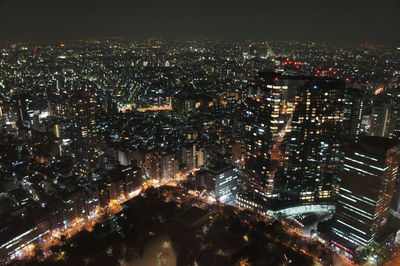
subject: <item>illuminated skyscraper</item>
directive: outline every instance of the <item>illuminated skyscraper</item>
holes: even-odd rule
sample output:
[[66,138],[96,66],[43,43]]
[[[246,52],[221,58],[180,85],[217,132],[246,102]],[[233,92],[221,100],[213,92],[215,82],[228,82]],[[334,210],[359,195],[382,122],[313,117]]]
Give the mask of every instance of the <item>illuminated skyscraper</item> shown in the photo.
[[344,83],[338,80],[309,80],[299,91],[295,99],[296,103],[291,125],[291,132],[286,135],[286,150],[284,156],[285,161],[284,168],[280,177],[279,184],[277,188],[285,200],[298,200],[307,202],[311,202],[320,199],[326,199],[331,197],[334,189],[334,167],[336,162],[339,143],[339,135],[342,129],[343,114],[343,110]]
[[340,185],[336,213],[334,217],[334,223],[332,227],[332,231],[337,238],[337,242],[352,250],[360,246],[368,246],[372,244],[378,235],[381,228],[383,228],[387,222],[392,199],[394,192],[400,158],[400,143],[390,139],[379,137],[362,137],[358,143],[352,143],[341,148],[343,152],[343,162],[339,171]]
[[113,94],[112,90],[108,89],[103,89],[101,97],[102,107],[102,108],[104,112],[110,114],[119,112],[118,111],[118,107],[116,102],[114,98],[113,99]]
[[270,119],[271,115],[270,108],[267,101],[267,91],[265,81],[256,79],[253,83],[255,87],[256,94],[248,98],[245,102],[246,108],[244,116],[246,120],[243,144],[243,148],[245,164],[245,174],[247,177],[256,181],[264,187],[268,187],[268,169],[270,161],[269,159],[269,155],[271,144]]
[[267,99],[271,108],[271,125],[270,129],[273,136],[275,138],[279,136],[279,132],[285,127],[288,117],[286,100],[286,96],[287,86],[273,85],[267,85],[269,92],[269,96]]
[[272,196],[277,168],[281,157],[281,141],[293,111],[292,103],[288,101],[288,86],[282,84],[279,73],[268,71],[260,73],[250,83],[253,87],[255,94],[251,96],[247,103],[246,118],[246,132],[244,140],[245,162],[245,172],[248,177],[255,178],[262,187],[261,190],[268,195],[268,197]]
[[17,113],[17,125],[20,126],[24,126],[30,120],[28,112],[28,105],[27,107],[28,101],[28,94],[24,92],[17,91],[13,96],[13,99],[15,103],[15,110]]
[[394,105],[391,98],[389,96],[382,94],[376,96],[373,103],[371,117],[370,122],[370,126],[369,135],[374,136],[389,137],[391,132],[394,130],[394,123],[397,115],[393,106]]
[[80,91],[67,97],[68,101],[65,115],[70,119],[69,124],[69,132],[72,142],[72,150],[77,164],[83,167],[88,168],[94,167],[96,163],[96,158],[98,150],[97,143],[96,112],[97,104],[94,95],[84,91]]
[[343,116],[344,135],[348,136],[352,138],[357,139],[361,132],[362,117],[363,113],[364,101],[364,91],[360,89],[350,88],[346,88],[344,100],[344,118]]

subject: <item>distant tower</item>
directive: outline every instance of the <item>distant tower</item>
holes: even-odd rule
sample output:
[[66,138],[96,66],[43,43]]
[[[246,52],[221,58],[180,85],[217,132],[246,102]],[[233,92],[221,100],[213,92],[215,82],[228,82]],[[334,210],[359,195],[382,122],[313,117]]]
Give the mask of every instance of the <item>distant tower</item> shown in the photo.
[[255,43],[251,43],[248,48],[248,51],[249,55],[253,56],[257,55],[258,51],[259,53],[258,49],[258,45]]
[[271,46],[268,46],[267,49],[267,56],[270,57],[275,57],[275,54]]
[[30,120],[28,112],[28,105],[27,107],[28,100],[28,94],[18,91],[17,92],[14,96],[15,108],[18,115],[17,118],[17,125],[19,126],[23,126],[26,122]]
[[387,138],[366,136],[360,139],[358,143],[352,143],[345,146],[341,149],[343,153],[343,162],[339,171],[340,183],[340,188],[338,194],[338,201],[332,231],[340,245],[344,246],[354,251],[357,248],[371,245],[377,237],[380,230],[387,222],[388,217],[396,182],[398,168],[400,160],[400,143]]
[[111,92],[107,91],[103,98],[103,106],[102,106],[105,113],[110,114],[119,112],[118,111],[117,103],[114,100]]

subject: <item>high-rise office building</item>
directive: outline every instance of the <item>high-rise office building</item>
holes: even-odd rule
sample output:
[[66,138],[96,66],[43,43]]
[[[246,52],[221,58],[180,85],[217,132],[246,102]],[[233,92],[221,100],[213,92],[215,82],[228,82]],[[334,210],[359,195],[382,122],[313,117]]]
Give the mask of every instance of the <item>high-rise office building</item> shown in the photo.
[[308,81],[309,77],[303,75],[297,71],[289,70],[288,71],[284,71],[280,77],[278,84],[283,86],[287,86],[287,91],[286,96],[287,94],[287,100],[289,103],[293,103],[299,89],[304,86],[304,84]]
[[268,94],[267,101],[269,105],[271,112],[271,124],[270,129],[272,136],[274,140],[279,137],[280,132],[284,129],[289,118],[291,114],[292,109],[288,108],[288,104],[286,100],[287,98],[287,86],[268,84],[267,86],[268,90]]
[[68,100],[65,112],[66,117],[70,120],[66,122],[69,124],[69,132],[72,142],[72,151],[78,165],[87,168],[93,168],[96,164],[96,158],[98,151],[97,140],[96,115],[97,103],[93,94],[85,91],[80,91],[67,96]]
[[318,200],[325,200],[331,197],[335,187],[334,172],[334,168],[337,158],[337,151],[339,144],[339,135],[342,129],[343,115],[343,105],[344,83],[338,80],[317,79],[308,81],[303,87],[299,89],[298,94],[295,99],[296,105],[293,115],[291,126],[291,132],[287,134],[285,138],[286,150],[284,156],[284,168],[279,178],[279,184],[277,184],[277,190],[285,200],[299,200],[307,202],[312,202]]
[[374,136],[389,137],[391,132],[394,130],[394,123],[396,118],[396,114],[392,99],[388,96],[383,94],[378,94],[375,98],[373,102],[371,115],[370,120],[370,126],[369,135]]
[[217,199],[222,202],[228,204],[232,204],[232,205],[236,204],[235,195],[235,190],[237,190],[239,178],[239,173],[237,168],[233,167],[226,167],[226,168],[216,173],[215,180],[215,194]]
[[246,119],[246,132],[244,140],[245,168],[246,177],[255,178],[261,186],[261,190],[269,196],[267,197],[273,197],[273,193],[275,178],[282,152],[281,147],[282,139],[286,132],[288,124],[290,123],[293,112],[293,101],[289,101],[288,94],[288,86],[283,84],[281,80],[281,74],[270,71],[262,72],[255,76],[250,84],[252,84],[254,93],[247,102]]
[[346,136],[356,139],[358,138],[361,132],[362,118],[363,115],[364,101],[365,94],[363,90],[354,88],[346,88],[345,92],[344,101],[344,107],[343,128],[344,132],[342,133]]
[[28,94],[22,91],[18,91],[13,95],[13,99],[15,103],[15,110],[17,113],[17,124],[18,126],[22,126],[26,125],[26,123],[30,121],[29,115],[28,112],[28,98],[29,100]]
[[103,89],[102,92],[101,98],[101,102],[102,108],[104,112],[110,114],[117,113],[118,111],[118,107],[117,103],[114,98],[112,90],[108,89]]
[[245,164],[245,175],[249,178],[254,180],[264,186],[268,186],[268,169],[270,161],[269,156],[271,144],[270,121],[270,110],[263,96],[247,99],[245,115],[246,118],[245,133],[243,141],[243,148]]
[[210,168],[204,169],[200,171],[196,174],[196,185],[199,187],[203,187],[207,190],[214,193],[217,200],[223,203],[232,205],[236,205],[236,201],[235,196],[238,189],[240,178],[240,174],[238,169],[232,165],[225,163],[219,163]]
[[394,192],[400,158],[400,143],[387,138],[366,136],[360,139],[358,143],[352,143],[345,145],[341,148],[343,160],[338,175],[340,179],[340,188],[337,196],[338,198],[337,207],[332,228],[333,235],[336,236],[335,242],[353,251],[358,247],[371,246],[381,230],[387,222]]

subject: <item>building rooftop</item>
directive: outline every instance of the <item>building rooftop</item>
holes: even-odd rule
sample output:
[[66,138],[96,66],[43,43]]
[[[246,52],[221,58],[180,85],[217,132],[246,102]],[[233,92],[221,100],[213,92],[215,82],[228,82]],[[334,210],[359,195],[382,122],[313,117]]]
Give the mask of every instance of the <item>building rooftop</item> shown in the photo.
[[366,136],[361,138],[359,142],[355,145],[357,148],[365,150],[365,152],[377,155],[388,155],[395,152],[400,150],[400,142],[399,142],[395,140],[383,137],[375,136]]

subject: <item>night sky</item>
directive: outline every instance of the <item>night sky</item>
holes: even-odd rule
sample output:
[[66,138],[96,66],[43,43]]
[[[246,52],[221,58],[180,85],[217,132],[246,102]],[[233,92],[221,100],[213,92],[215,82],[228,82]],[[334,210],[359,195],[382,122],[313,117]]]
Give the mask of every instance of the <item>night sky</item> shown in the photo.
[[205,37],[226,39],[283,40],[367,41],[376,42],[400,42],[400,0],[240,0],[96,0],[0,0],[0,40],[49,40],[91,38],[122,36],[137,38],[157,37],[170,38],[178,38]]

